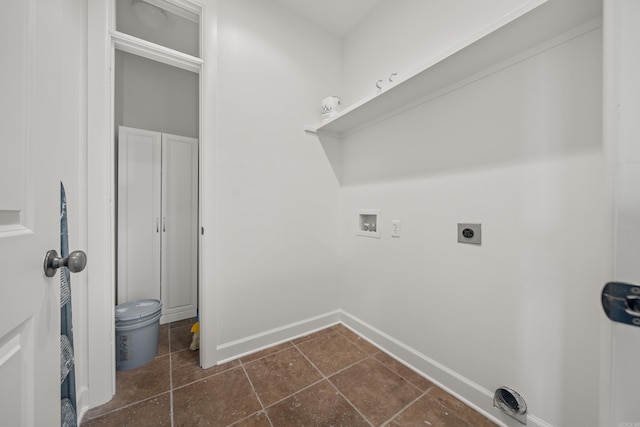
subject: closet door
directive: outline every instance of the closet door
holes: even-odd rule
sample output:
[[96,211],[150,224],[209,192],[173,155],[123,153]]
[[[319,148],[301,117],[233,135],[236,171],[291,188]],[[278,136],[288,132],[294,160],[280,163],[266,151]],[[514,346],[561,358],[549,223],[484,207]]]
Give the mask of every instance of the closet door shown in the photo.
[[160,299],[160,261],[161,159],[162,149],[160,133],[124,127],[120,127],[118,143],[118,205],[117,280],[117,303],[149,298]]
[[163,316],[160,323],[170,322],[196,316],[197,306],[197,279],[198,183],[198,140],[192,138],[163,134],[162,174],[162,249],[161,298],[163,305]]

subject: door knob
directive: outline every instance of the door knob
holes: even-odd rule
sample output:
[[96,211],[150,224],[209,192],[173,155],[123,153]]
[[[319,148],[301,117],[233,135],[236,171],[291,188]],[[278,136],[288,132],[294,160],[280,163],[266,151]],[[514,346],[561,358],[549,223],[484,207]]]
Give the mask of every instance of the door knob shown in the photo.
[[44,272],[46,277],[53,277],[56,269],[66,266],[69,270],[69,271],[74,273],[82,271],[86,267],[87,257],[83,251],[74,251],[66,258],[58,257],[58,254],[56,250],[49,250],[46,255],[44,261]]

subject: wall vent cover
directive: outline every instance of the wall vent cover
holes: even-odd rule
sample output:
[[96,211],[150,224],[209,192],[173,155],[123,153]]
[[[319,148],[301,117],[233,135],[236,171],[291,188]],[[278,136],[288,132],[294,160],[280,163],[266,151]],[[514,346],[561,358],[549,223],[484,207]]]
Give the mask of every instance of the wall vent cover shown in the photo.
[[525,401],[519,393],[507,387],[501,387],[496,390],[494,395],[493,406],[525,425],[527,424],[526,416],[527,410],[527,406]]

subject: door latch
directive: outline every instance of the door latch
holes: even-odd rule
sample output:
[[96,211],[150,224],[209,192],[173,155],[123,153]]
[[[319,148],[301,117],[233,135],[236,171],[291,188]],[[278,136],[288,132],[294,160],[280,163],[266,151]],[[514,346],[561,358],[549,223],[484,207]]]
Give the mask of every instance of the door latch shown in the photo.
[[606,284],[603,290],[601,299],[603,308],[607,317],[613,321],[638,326],[640,326],[640,286],[619,282],[611,282]]

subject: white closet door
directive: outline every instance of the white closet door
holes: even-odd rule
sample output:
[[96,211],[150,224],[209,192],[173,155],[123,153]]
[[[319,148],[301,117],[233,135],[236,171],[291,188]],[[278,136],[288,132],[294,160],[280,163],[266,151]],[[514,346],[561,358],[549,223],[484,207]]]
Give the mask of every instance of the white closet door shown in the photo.
[[161,299],[160,290],[161,184],[161,133],[124,127],[120,127],[118,145],[118,257],[118,303],[148,298]]
[[179,320],[195,316],[197,307],[197,244],[198,218],[197,214],[198,186],[198,140],[192,138],[163,134],[163,151],[162,160],[163,178],[162,213],[162,267],[161,298],[163,305],[163,315],[161,323]]

